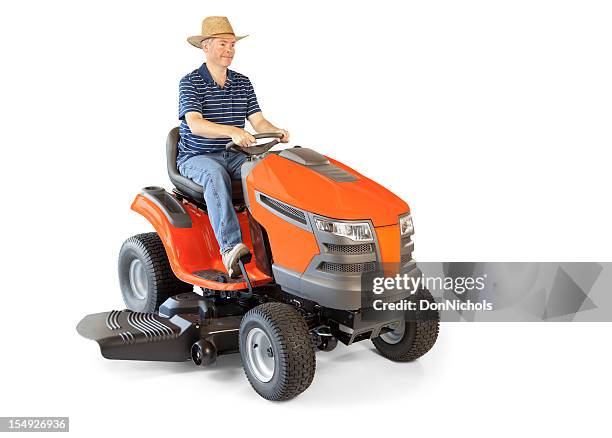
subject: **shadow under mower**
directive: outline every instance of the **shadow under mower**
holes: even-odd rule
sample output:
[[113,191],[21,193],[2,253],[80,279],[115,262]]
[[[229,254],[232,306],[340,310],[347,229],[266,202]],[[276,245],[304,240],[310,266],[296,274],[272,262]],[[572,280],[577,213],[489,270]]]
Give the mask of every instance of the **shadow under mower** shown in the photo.
[[[156,231],[131,237],[121,247],[118,263],[120,286],[127,309],[88,315],[78,324],[77,331],[85,337],[97,341],[104,357],[110,359],[165,361],[190,361],[199,366],[210,365],[220,355],[239,352],[247,378],[257,393],[268,400],[285,400],[293,398],[308,388],[315,374],[315,350],[331,351],[340,341],[347,345],[370,338],[381,355],[395,361],[411,361],[425,354],[436,342],[439,326],[439,313],[424,319],[405,317],[405,312],[383,321],[366,318],[362,298],[362,276],[375,270],[384,263],[399,266],[400,272],[421,275],[412,257],[412,222],[408,205],[393,193],[341,163],[309,149],[298,146],[271,152],[281,134],[257,134],[256,138],[276,138],[266,144],[242,148],[231,142],[225,148],[247,154],[239,181],[232,181],[232,198],[244,241],[252,252],[240,261],[241,277],[232,279],[227,275],[207,213],[202,187],[179,174],[176,167],[178,128],[170,130],[167,142],[167,162],[169,177],[175,187],[171,194],[160,187],[146,187],[136,196],[131,208],[145,217]],[[384,301],[434,299],[426,289],[414,293],[376,296]]]

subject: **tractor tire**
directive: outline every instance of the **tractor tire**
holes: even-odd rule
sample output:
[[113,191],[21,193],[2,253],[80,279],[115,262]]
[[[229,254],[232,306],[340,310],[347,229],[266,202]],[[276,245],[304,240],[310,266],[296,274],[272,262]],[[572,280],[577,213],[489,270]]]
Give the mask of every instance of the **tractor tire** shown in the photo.
[[178,279],[173,273],[163,244],[156,232],[140,234],[127,239],[122,246],[119,254],[118,267],[120,287],[125,304],[128,309],[133,311],[151,313],[157,311],[160,305],[169,297],[180,293],[193,291],[193,286]]
[[275,401],[288,400],[297,396],[309,387],[314,377],[316,364],[315,351],[306,321],[295,307],[277,302],[270,302],[259,305],[247,312],[240,323],[239,344],[244,371],[251,385],[257,393],[265,399]]
[[[416,360],[428,352],[433,346],[437,340],[439,329],[440,316],[438,310],[429,310],[422,312],[417,310],[412,317],[408,318],[397,327],[394,331],[383,334],[372,340],[373,344],[382,356],[393,361],[402,362],[406,362]],[[435,301],[429,290],[421,289],[410,297],[410,301],[429,300],[431,303]]]

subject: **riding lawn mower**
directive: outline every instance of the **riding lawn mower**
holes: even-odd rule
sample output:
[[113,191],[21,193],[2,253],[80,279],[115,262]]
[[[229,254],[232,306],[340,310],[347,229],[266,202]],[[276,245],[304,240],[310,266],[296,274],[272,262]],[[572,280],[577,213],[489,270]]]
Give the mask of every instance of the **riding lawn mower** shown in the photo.
[[[225,148],[248,155],[241,169],[241,180],[232,181],[232,198],[245,245],[252,251],[239,261],[241,274],[237,279],[227,275],[208,216],[202,187],[179,174],[176,168],[178,127],[169,132],[166,146],[168,173],[174,188],[171,193],[160,187],[144,187],[130,207],[149,221],[156,231],[129,237],[121,248],[118,261],[119,281],[126,309],[87,315],[76,327],[82,336],[97,341],[105,359],[164,361],[191,361],[198,366],[209,366],[219,356],[239,352],[247,379],[258,394],[269,400],[288,400],[308,389],[315,374],[315,351],[332,351],[339,341],[347,345],[370,339],[382,357],[395,361],[413,361],[429,351],[438,339],[439,313],[423,318],[407,318],[404,312],[373,318],[364,278],[389,269],[417,276],[421,275],[413,256],[413,227],[409,206],[390,191],[343,164],[306,147],[297,146],[271,152],[281,134],[256,134],[256,139],[275,138],[267,143],[244,148],[231,142]],[[376,298],[389,303],[401,300],[434,300],[427,289],[380,294]]]

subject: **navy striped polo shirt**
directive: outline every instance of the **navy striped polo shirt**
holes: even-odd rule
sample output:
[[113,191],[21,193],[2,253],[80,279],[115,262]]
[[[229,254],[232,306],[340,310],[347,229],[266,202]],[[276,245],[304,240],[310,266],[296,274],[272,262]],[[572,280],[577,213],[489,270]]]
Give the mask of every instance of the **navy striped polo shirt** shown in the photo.
[[179,99],[180,139],[178,147],[177,167],[193,156],[225,150],[225,145],[232,139],[228,138],[221,138],[215,139],[199,136],[192,133],[185,119],[185,114],[192,111],[199,112],[208,121],[220,124],[231,125],[244,129],[246,118],[260,111],[257,99],[252,85],[248,77],[228,69],[226,82],[223,88],[215,83],[205,63],[201,67],[188,74],[181,79],[179,87]]

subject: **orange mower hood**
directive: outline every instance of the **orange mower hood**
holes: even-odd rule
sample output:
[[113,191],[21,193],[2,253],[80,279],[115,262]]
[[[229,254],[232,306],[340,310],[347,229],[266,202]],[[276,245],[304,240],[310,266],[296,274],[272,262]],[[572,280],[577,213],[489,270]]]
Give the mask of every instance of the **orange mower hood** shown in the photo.
[[363,220],[370,219],[375,227],[398,224],[398,216],[410,212],[408,204],[384,187],[360,174],[346,165],[327,157],[330,164],[354,176],[357,180],[346,182],[339,182],[315,170],[309,166],[300,164],[276,154],[270,154],[253,168],[246,178],[248,186],[264,194],[295,207],[309,212],[330,218],[344,220]]

